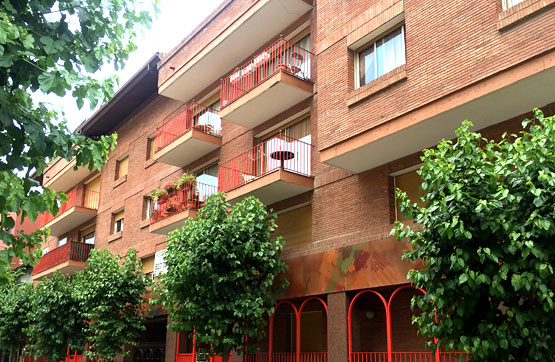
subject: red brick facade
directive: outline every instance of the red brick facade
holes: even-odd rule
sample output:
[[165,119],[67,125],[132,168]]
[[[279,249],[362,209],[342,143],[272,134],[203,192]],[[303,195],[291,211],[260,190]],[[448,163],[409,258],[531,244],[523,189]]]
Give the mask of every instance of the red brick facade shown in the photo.
[[[351,150],[384,140],[392,129],[402,129],[431,117],[428,107],[436,107],[438,101],[450,110],[450,98],[477,87],[488,93],[489,80],[519,66],[540,62],[544,73],[553,74],[555,39],[555,13],[552,1],[527,0],[513,9],[504,10],[501,0],[446,2],[418,0],[353,0],[349,1],[315,0],[312,9],[268,39],[261,49],[282,35],[289,39],[308,26],[310,30],[312,58],[311,80],[315,86],[315,95],[250,129],[222,120],[222,146],[180,169],[149,159],[148,138],[155,134],[157,128],[187,104],[155,94],[114,128],[118,135],[118,144],[101,173],[100,204],[96,218],[96,248],[107,248],[116,253],[124,253],[133,246],[144,259],[165,248],[165,236],[151,233],[146,215],[146,196],[154,190],[176,180],[185,171],[227,161],[255,146],[264,135],[282,127],[303,112],[310,111],[312,152],[311,171],[314,182],[314,189],[270,205],[279,212],[311,203],[312,236],[308,243],[286,249],[282,257],[291,267],[288,276],[292,284],[286,295],[298,309],[307,297],[319,296],[328,306],[327,322],[329,362],[344,362],[348,359],[347,336],[347,320],[350,303],[358,291],[373,288],[388,298],[397,286],[407,284],[406,273],[413,266],[400,258],[405,246],[389,236],[395,218],[394,193],[394,174],[419,164],[419,152],[412,152],[359,173],[332,166],[327,151],[349,156],[342,148]],[[158,84],[164,87],[175,82],[186,65],[203,61],[202,54],[218,36],[238,22],[255,6],[276,0],[226,1],[189,36],[159,62]],[[406,64],[355,90],[355,63],[357,43],[377,40],[398,24],[404,24]],[[387,352],[387,337],[385,333],[385,310],[379,298],[366,296],[353,308],[353,352]],[[408,306],[413,290],[402,290],[392,304],[393,350],[399,352],[424,351],[424,340],[418,336],[410,321],[411,312]],[[522,116],[519,112],[483,130],[484,135],[495,138],[505,131],[518,132]],[[126,180],[116,180],[116,162],[125,154],[130,158]],[[216,81],[189,100],[204,102],[219,90]],[[168,332],[165,361],[175,362],[176,336]],[[124,209],[125,225],[123,232],[114,235],[113,215]],[[534,106],[543,107],[548,115],[555,114],[554,92],[549,101]],[[76,239],[83,224],[68,233],[68,239]],[[428,116],[410,118],[414,112],[428,112]],[[57,238],[50,238],[48,247],[56,248]],[[442,134],[440,138],[451,138],[455,134]],[[243,61],[228,70],[241,66]],[[253,55],[245,54],[246,61]],[[452,120],[459,124],[463,119]]]

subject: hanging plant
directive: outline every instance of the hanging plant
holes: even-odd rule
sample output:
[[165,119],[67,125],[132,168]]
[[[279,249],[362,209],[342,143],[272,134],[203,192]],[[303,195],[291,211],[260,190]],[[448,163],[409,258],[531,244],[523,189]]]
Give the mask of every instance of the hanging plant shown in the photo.
[[181,189],[183,185],[189,183],[189,182],[193,184],[196,182],[196,175],[186,172],[182,174],[182,175],[176,183],[176,185],[177,189]]
[[155,202],[162,196],[167,194],[168,192],[168,190],[159,188],[158,190],[157,188],[153,194],[153,198],[152,196],[154,202]]

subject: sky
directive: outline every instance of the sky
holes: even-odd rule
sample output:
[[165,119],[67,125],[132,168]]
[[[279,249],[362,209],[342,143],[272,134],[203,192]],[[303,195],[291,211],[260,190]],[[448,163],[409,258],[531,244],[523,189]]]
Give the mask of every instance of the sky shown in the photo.
[[[131,76],[143,66],[154,53],[159,52],[168,53],[213,11],[224,0],[204,0],[200,1],[186,0],[160,0],[160,12],[154,20],[151,28],[144,31],[144,35],[140,35],[136,42],[139,48],[135,52],[131,53],[125,67],[117,73],[120,79],[119,86],[123,85]],[[63,109],[68,121],[68,126],[72,131],[95,111],[90,110],[87,104],[79,111],[70,95],[62,99],[49,97],[48,101],[52,103],[57,108]],[[114,74],[114,69],[104,69],[103,74]]]

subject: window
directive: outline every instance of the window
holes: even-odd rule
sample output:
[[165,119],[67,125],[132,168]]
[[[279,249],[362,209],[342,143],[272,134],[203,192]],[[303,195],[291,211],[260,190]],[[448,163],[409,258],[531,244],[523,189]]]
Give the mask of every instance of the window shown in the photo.
[[290,126],[286,127],[283,131],[284,135],[291,137],[310,144],[311,142],[311,131],[310,127],[311,127],[310,117],[308,117]]
[[[416,170],[411,171],[396,175],[394,178],[394,185],[395,189],[399,188],[407,193],[407,197],[410,199],[411,203],[417,203],[419,207],[425,204],[419,199],[422,195],[420,189],[422,182],[420,175],[418,175]],[[397,220],[402,221],[406,221],[399,208],[396,204],[395,215]]]
[[154,210],[157,209],[157,202],[153,204],[153,198],[152,194],[149,194],[143,197],[143,220],[148,219],[150,219]]
[[95,237],[95,231],[96,225],[92,225],[80,231],[81,241],[82,243],[94,245]]
[[504,9],[508,9],[518,4],[523,2],[525,0],[505,0],[503,1],[504,5]]
[[128,156],[125,156],[117,160],[116,169],[116,180],[121,178],[127,175],[128,171]]
[[149,160],[154,158],[154,155],[156,151],[155,146],[155,135],[151,135],[147,140],[147,155],[146,159]]
[[65,245],[67,242],[67,237],[66,237],[62,239],[59,239],[57,244],[58,246],[59,247]]
[[[208,197],[217,192],[218,186],[218,164],[215,164],[197,172],[196,182],[197,180],[197,190],[199,194],[199,201],[205,201]],[[209,186],[203,186],[207,184]]]
[[357,88],[370,82],[378,78],[400,66],[405,64],[405,54],[404,25],[373,43],[365,47],[357,53],[356,60],[357,69],[356,86]]
[[123,231],[124,227],[124,212],[123,210],[114,214],[113,219],[114,217],[114,233],[117,233]]
[[82,237],[82,242],[86,244],[89,244],[94,245],[95,237],[95,233],[94,231],[87,234]]
[[47,254],[49,251],[49,247],[47,247],[43,249],[43,255]]

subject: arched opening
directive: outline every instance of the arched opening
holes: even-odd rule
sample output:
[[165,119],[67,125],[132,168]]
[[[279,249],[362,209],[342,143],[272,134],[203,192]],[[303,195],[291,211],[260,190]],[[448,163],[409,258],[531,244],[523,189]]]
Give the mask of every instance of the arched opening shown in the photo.
[[389,300],[388,305],[391,322],[391,332],[392,354],[394,360],[433,360],[433,356],[431,352],[426,350],[426,344],[429,340],[418,333],[418,326],[412,323],[412,316],[420,313],[420,309],[411,310],[411,299],[418,294],[425,294],[423,291],[407,285],[400,287],[393,292]]
[[153,352],[152,361],[153,362],[164,362],[164,351],[160,348],[155,348]]
[[349,307],[348,315],[349,357],[350,362],[387,362],[388,357],[387,324],[387,303],[384,297],[378,292],[371,290],[364,290],[354,296]]
[[293,304],[287,301],[281,301],[276,306],[274,314],[270,318],[270,339],[271,343],[270,348],[270,362],[296,362],[297,320],[297,309]]
[[327,319],[327,305],[322,299],[313,297],[304,301],[299,309],[300,337],[300,362],[328,362],[328,342]]
[[143,362],[143,351],[141,349],[137,349],[134,351],[133,358],[133,362]]
[[151,349],[149,348],[144,348],[143,351],[143,362],[152,362],[153,353]]

